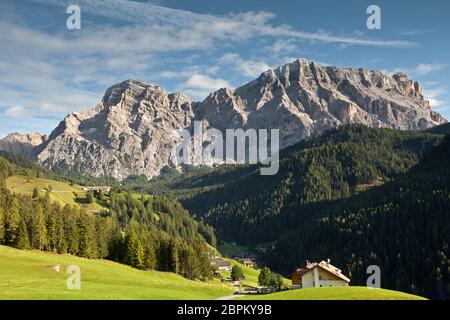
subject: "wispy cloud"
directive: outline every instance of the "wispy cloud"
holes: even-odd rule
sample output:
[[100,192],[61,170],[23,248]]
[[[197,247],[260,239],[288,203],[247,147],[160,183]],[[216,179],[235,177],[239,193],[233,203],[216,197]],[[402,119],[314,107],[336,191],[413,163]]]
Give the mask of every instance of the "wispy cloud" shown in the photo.
[[262,61],[258,60],[246,59],[241,58],[238,54],[234,53],[226,53],[218,60],[219,64],[224,64],[232,66],[235,71],[240,73],[246,77],[255,77],[264,71],[270,69],[270,66],[266,63]]
[[189,79],[180,86],[180,90],[187,93],[187,94],[196,99],[202,99],[211,93],[219,89],[223,88],[227,88],[231,87],[230,83],[224,79],[216,78],[212,78],[208,76],[200,74],[195,74],[191,76],[190,75]]
[[[187,11],[157,6],[152,4],[121,0],[77,0],[83,11],[93,15],[106,17],[130,22],[141,25],[163,25],[182,26],[180,33],[187,36],[187,40],[207,42],[209,38],[233,38],[237,40],[261,36],[284,37],[289,37],[329,43],[339,43],[353,45],[391,47],[407,47],[414,46],[415,42],[392,39],[376,39],[362,38],[359,34],[354,37],[336,35],[324,32],[307,32],[295,29],[288,25],[273,26],[269,22],[276,16],[270,12],[250,12],[218,16],[194,13]],[[64,7],[69,2],[56,0],[31,0],[35,2]]]
[[404,68],[400,67],[393,70],[384,70],[384,72],[390,74],[394,74],[400,72],[405,73],[412,77],[423,76],[425,76],[435,72],[438,72],[443,70],[448,66],[447,64],[431,63],[421,63],[411,68]]
[[414,30],[410,30],[402,31],[398,32],[399,35],[404,36],[416,36],[428,34],[434,32],[434,30],[432,29],[416,29]]
[[19,106],[19,105],[17,106],[13,106],[9,108],[4,111],[4,114],[10,117],[17,118],[21,118],[26,116],[27,114],[27,110],[23,106]]
[[[218,16],[168,8],[147,3],[119,0],[76,0],[82,11],[82,31],[70,32],[64,28],[65,8],[75,1],[45,0],[27,0],[31,2],[46,5],[45,9],[60,12],[61,28],[52,30],[36,27],[37,21],[25,19],[22,23],[5,18],[0,21],[0,30],[9,30],[0,34],[0,43],[4,44],[0,58],[0,74],[9,76],[0,78],[0,113],[9,117],[51,117],[95,105],[107,87],[128,78],[156,81],[153,77],[173,80],[173,88],[182,89],[196,100],[221,87],[231,87],[221,72],[226,68],[248,78],[256,76],[274,64],[275,58],[286,63],[287,53],[295,58],[299,43],[383,47],[412,47],[417,43],[395,39],[368,38],[362,33],[346,35],[323,31],[307,32],[286,24],[276,25],[275,14],[268,12],[244,12]],[[273,44],[267,59],[256,58],[246,59],[236,53],[222,54],[238,46],[251,43],[254,50],[263,50],[267,43]],[[198,65],[188,62],[182,67],[167,62],[170,55],[193,56],[197,54],[210,55],[211,61],[219,61],[218,65],[208,65],[205,61]],[[22,14],[32,16],[30,12],[19,12]]]
[[447,65],[443,64],[420,64],[413,70],[413,74],[418,74],[416,75],[422,76],[427,75],[434,72],[440,71],[447,67]]
[[423,90],[423,94],[425,98],[425,99],[429,101],[431,106],[437,110],[438,110],[442,107],[444,107],[447,103],[443,98],[443,97],[446,93],[446,89],[442,87],[424,87]]

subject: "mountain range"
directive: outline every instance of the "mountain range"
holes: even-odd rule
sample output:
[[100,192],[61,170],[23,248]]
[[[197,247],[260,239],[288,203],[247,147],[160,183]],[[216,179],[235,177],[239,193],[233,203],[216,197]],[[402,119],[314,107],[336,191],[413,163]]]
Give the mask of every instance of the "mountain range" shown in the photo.
[[97,177],[108,176],[121,180],[131,176],[143,175],[149,178],[158,176],[165,167],[173,166],[171,155],[178,142],[172,138],[174,130],[184,128],[192,130],[194,121],[202,121],[203,129],[214,128],[224,131],[228,129],[280,129],[280,147],[285,148],[307,138],[317,136],[329,129],[354,122],[375,128],[388,128],[406,130],[426,129],[447,122],[442,116],[431,109],[429,102],[424,99],[420,84],[409,79],[405,74],[399,73],[389,76],[380,72],[363,69],[326,66],[304,60],[297,60],[281,67],[263,72],[258,78],[235,89],[224,88],[212,93],[203,102],[195,102],[182,93],[168,93],[159,85],[133,80],[128,80],[110,87],[106,92],[101,102],[93,108],[69,114],[52,132],[49,137],[37,134],[12,134],[0,141],[0,150],[21,154],[51,169],[68,168],[84,175]]

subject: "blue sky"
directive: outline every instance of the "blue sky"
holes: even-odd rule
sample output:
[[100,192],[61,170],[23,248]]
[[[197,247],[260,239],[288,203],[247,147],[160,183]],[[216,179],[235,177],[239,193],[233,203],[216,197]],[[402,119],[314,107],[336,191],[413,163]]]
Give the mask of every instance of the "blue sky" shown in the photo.
[[[36,131],[49,134],[66,114],[80,109],[94,107],[101,99],[106,89],[112,85],[127,79],[136,79],[160,84],[169,91],[182,91],[197,101],[220,87],[236,87],[258,76],[263,70],[302,58],[330,65],[360,67],[392,73],[398,71],[406,72],[411,78],[421,82],[425,95],[431,102],[433,108],[450,120],[450,45],[449,39],[450,22],[447,16],[450,8],[450,2],[442,0],[427,1],[325,0],[308,1],[290,0],[198,0],[192,1],[158,0],[153,1],[95,0],[32,0],[28,1],[2,0],[0,6],[0,137],[14,131],[25,132]],[[81,9],[81,30],[67,30],[66,25],[66,9],[69,4],[78,4]],[[366,28],[367,6],[375,4],[381,8],[381,30],[370,30]]]

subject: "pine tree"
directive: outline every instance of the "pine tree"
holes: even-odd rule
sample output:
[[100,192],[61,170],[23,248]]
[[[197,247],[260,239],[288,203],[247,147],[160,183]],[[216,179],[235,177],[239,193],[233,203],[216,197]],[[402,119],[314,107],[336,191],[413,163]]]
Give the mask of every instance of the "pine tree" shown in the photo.
[[56,226],[55,205],[50,203],[50,200],[46,199],[45,201],[47,204],[46,220],[47,236],[47,250],[51,251],[56,252],[57,242]]
[[95,221],[96,227],[96,238],[98,253],[98,258],[105,258],[109,256],[109,243],[110,245],[112,231],[114,227],[114,223],[110,217],[104,218],[96,217]]
[[17,236],[15,239],[14,246],[19,249],[28,249],[30,248],[30,244],[28,232],[25,220],[23,219],[22,219],[19,225],[19,227],[17,231]]
[[85,212],[81,212],[79,216],[78,224],[79,250],[78,256],[79,255],[86,258],[97,258],[97,248],[95,231],[95,225],[92,218]]
[[64,215],[63,209],[62,209],[58,206],[56,209],[54,214],[56,215],[55,222],[55,226],[54,230],[56,238],[56,251],[59,253],[66,253],[68,248],[68,246],[65,231],[64,218],[63,213]]
[[65,237],[67,240],[67,249],[68,253],[73,255],[77,255],[79,251],[79,242],[78,219],[78,210],[71,208],[68,204],[64,208],[63,219],[64,217],[64,227]]
[[47,230],[45,222],[45,216],[42,207],[38,204],[34,204],[34,213],[31,217],[32,221],[31,228],[31,241],[32,247],[43,251],[47,244]]
[[2,244],[4,240],[5,232],[4,222],[5,218],[4,210],[2,205],[0,202],[0,244]]
[[153,242],[148,241],[145,247],[144,254],[145,254],[144,261],[144,265],[146,269],[152,270],[156,269],[157,265],[157,260],[156,256],[155,249]]
[[16,242],[17,234],[21,219],[20,211],[20,207],[18,199],[15,197],[12,198],[9,208],[9,212],[5,211],[9,214],[6,215],[5,223],[6,229],[6,243],[12,245]]
[[170,240],[167,247],[168,253],[167,255],[168,259],[168,271],[176,273],[180,272],[179,271],[179,262],[178,249],[177,242],[174,240]]
[[127,240],[126,256],[125,261],[130,265],[136,268],[142,269],[144,266],[144,251],[142,245],[135,232],[133,230]]

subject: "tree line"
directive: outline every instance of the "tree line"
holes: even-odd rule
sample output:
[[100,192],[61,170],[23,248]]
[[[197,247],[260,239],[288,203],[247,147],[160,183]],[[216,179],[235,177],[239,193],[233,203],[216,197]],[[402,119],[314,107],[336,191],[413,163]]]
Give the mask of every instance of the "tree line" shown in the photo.
[[190,279],[206,279],[212,276],[209,257],[210,245],[215,246],[215,237],[213,229],[209,226],[194,220],[182,206],[174,200],[167,197],[149,196],[136,197],[127,192],[111,191],[108,195],[95,193],[95,196],[108,201],[109,210],[95,214],[89,214],[85,210],[67,205],[63,206],[50,200],[50,190],[42,196],[37,191],[30,195],[13,194],[6,189],[5,179],[21,169],[0,156],[0,243],[22,249],[34,249],[59,253],[66,253],[87,258],[109,259],[127,264],[140,269],[176,272]]

